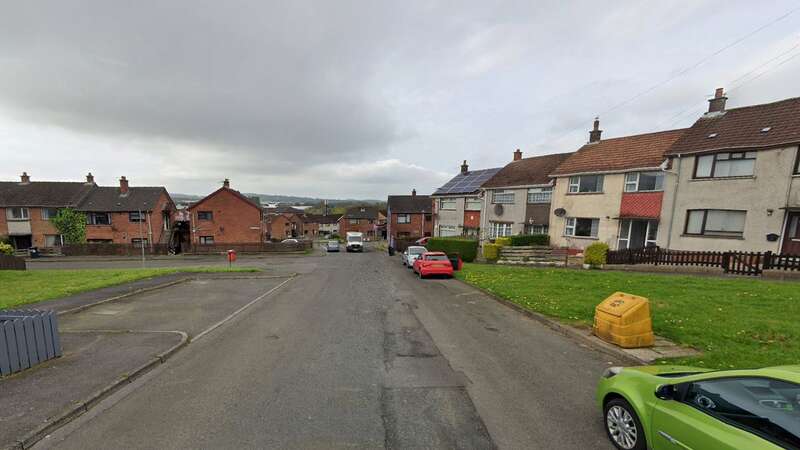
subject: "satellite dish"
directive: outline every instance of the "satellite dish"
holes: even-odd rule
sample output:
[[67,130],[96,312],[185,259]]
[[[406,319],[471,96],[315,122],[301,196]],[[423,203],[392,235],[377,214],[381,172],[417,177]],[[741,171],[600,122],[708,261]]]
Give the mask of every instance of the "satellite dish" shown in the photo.
[[562,217],[566,215],[566,210],[563,208],[558,208],[554,210],[554,214],[558,217]]
[[495,215],[500,216],[502,216],[504,209],[502,204],[495,204],[494,209],[494,211]]

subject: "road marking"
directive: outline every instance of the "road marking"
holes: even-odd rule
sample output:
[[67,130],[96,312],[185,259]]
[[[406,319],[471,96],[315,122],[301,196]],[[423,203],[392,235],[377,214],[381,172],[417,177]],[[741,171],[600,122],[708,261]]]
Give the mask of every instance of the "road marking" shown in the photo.
[[260,295],[251,301],[203,331],[194,337],[190,339],[190,343],[198,340],[217,328],[229,321],[248,308],[289,282],[296,277],[293,275],[268,291]]

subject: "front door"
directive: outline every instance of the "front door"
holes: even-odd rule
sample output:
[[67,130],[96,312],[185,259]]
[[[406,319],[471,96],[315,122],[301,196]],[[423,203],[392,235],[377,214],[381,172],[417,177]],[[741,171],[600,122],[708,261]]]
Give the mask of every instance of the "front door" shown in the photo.
[[655,246],[658,232],[658,222],[654,220],[645,220],[625,219],[620,222],[619,238],[618,243],[618,249],[638,249],[646,247]]
[[10,237],[12,244],[16,250],[24,250],[32,247],[32,235],[15,235]]
[[786,230],[781,253],[786,254],[800,255],[800,212],[790,212],[788,214]]

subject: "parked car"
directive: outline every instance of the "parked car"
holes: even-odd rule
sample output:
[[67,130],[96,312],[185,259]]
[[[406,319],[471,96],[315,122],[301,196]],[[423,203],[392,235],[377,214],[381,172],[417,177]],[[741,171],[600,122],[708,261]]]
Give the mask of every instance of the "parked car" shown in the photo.
[[298,239],[292,238],[288,238],[290,239],[285,239],[280,242],[282,244],[296,244],[300,242]]
[[708,449],[761,449],[800,448],[800,365],[750,370],[736,370],[714,371],[707,369],[683,366],[648,366],[627,368],[613,367],[606,370],[598,386],[597,401],[603,412],[607,435],[616,448],[625,450]]
[[425,237],[421,238],[416,241],[415,242],[416,245],[423,246],[427,245],[428,241],[429,241],[430,237]]
[[339,252],[340,247],[339,246],[339,242],[336,240],[331,240],[326,243],[326,251],[329,252]]
[[412,268],[415,260],[420,257],[423,253],[427,252],[427,248],[420,246],[410,246],[402,253],[402,263],[410,269]]
[[418,274],[421,279],[431,275],[442,275],[450,277],[453,277],[453,266],[445,253],[441,252],[425,252],[413,262],[413,270]]

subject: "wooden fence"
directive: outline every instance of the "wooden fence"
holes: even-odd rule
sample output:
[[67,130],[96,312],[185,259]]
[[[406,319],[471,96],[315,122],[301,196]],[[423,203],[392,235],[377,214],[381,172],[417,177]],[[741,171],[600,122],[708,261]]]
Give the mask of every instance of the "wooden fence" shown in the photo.
[[185,249],[185,253],[196,254],[218,254],[225,253],[229,250],[233,250],[239,253],[258,253],[281,252],[300,252],[312,248],[312,241],[300,241],[297,243],[285,243],[275,242],[253,243],[224,244],[200,245],[193,245]]
[[[142,249],[140,245],[105,243],[85,243],[83,244],[70,244],[62,246],[61,251],[64,256],[141,256]],[[145,244],[144,249],[146,255],[167,255],[170,247],[166,244],[155,244],[152,246]]]
[[0,270],[26,270],[26,264],[24,259],[19,257],[4,254],[0,254]]
[[608,252],[607,259],[607,264],[641,264],[687,266],[717,267],[722,269],[724,273],[757,276],[762,274],[764,270],[774,269],[800,271],[800,256],[792,255],[775,254],[771,252],[745,252],[731,251],[723,252],[701,251],[682,251],[663,249],[656,247],[649,247],[640,249],[628,249]]

